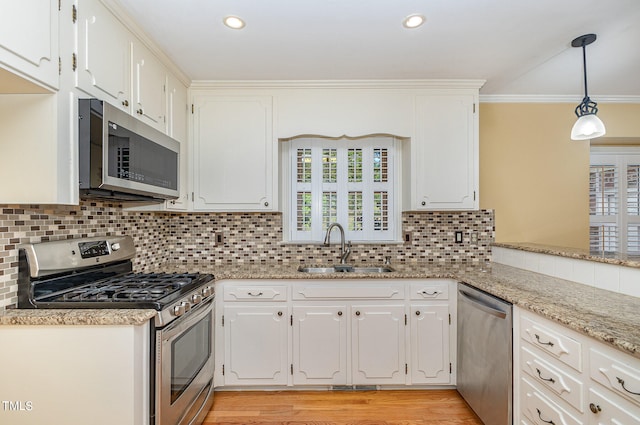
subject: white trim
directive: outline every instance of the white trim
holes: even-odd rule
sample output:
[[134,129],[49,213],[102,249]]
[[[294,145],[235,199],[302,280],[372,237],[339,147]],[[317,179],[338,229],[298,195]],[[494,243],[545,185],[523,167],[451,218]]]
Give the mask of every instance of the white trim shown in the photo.
[[478,89],[484,85],[485,80],[473,79],[428,79],[412,80],[407,80],[194,80],[191,84],[191,89],[305,89],[332,89],[344,89],[348,88],[361,89]]
[[[494,95],[489,94],[483,95],[479,95],[480,103],[573,103],[578,104],[582,101],[583,95],[518,95],[514,94]],[[592,95],[591,98],[598,103],[640,103],[640,96],[620,95]]]

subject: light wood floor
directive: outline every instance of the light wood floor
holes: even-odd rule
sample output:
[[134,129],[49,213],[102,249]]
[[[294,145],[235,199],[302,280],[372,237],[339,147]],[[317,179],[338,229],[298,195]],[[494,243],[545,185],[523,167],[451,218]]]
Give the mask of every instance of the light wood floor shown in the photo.
[[455,390],[416,390],[395,391],[285,391],[263,392],[253,391],[231,392],[215,392],[214,405],[205,421],[205,425],[221,424],[246,425],[440,425],[482,425],[482,423]]

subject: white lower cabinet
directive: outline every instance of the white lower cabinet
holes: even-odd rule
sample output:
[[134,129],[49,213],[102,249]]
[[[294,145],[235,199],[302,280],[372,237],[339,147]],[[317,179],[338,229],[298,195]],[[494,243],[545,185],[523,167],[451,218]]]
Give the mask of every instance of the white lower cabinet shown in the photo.
[[[216,337],[217,367],[216,386],[270,386],[435,385],[451,385],[456,382],[451,370],[453,353],[451,332],[455,332],[455,320],[451,323],[449,314],[456,309],[448,298],[449,286],[455,287],[455,282],[441,279],[425,280],[354,279],[350,280],[238,280],[219,281],[216,287],[218,311],[222,312],[218,321],[221,328]],[[417,301],[425,296],[424,291],[430,294],[430,301]],[[433,291],[439,295],[434,299]]]
[[292,357],[293,385],[347,385],[347,335],[348,307],[344,304],[322,306],[294,306],[292,318],[292,344],[293,350]]
[[407,371],[407,365],[405,357],[405,324],[406,318],[404,305],[353,305],[351,318],[352,322],[352,337],[351,341],[352,361],[352,377],[354,385],[381,384],[405,384]]
[[224,307],[224,334],[225,346],[224,377],[225,385],[286,385],[288,380],[288,317],[286,305],[267,306],[263,305],[239,306],[232,305]]
[[411,367],[411,379],[413,384],[451,384],[450,334],[449,313],[449,303],[441,303],[437,305],[411,304],[410,316],[411,338],[410,344],[412,348],[410,361]]
[[529,312],[515,307],[514,312],[514,392],[514,423],[541,425],[549,424],[564,425],[582,424],[589,425],[640,425],[640,360],[614,348]]

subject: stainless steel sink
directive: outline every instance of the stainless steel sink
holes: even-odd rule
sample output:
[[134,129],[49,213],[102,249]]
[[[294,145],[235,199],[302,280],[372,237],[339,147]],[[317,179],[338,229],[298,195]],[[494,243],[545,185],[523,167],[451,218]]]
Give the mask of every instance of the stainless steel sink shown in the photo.
[[318,273],[320,274],[335,273],[386,273],[395,271],[394,269],[388,266],[359,266],[337,265],[335,266],[320,267],[310,266],[300,266],[298,269],[299,272],[308,273]]

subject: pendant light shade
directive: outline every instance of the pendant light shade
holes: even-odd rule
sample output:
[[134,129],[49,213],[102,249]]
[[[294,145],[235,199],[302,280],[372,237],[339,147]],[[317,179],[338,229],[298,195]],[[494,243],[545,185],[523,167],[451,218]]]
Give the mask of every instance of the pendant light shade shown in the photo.
[[603,136],[606,132],[604,124],[595,114],[581,115],[574,125],[571,131],[571,140],[586,140]]
[[584,79],[585,95],[582,101],[575,109],[575,113],[578,118],[571,131],[571,140],[586,140],[603,136],[606,132],[604,124],[596,115],[598,110],[597,103],[592,101],[588,95],[586,64],[586,46],[594,42],[597,37],[595,34],[587,34],[574,39],[571,43],[573,47],[582,47],[583,51],[583,61]]

